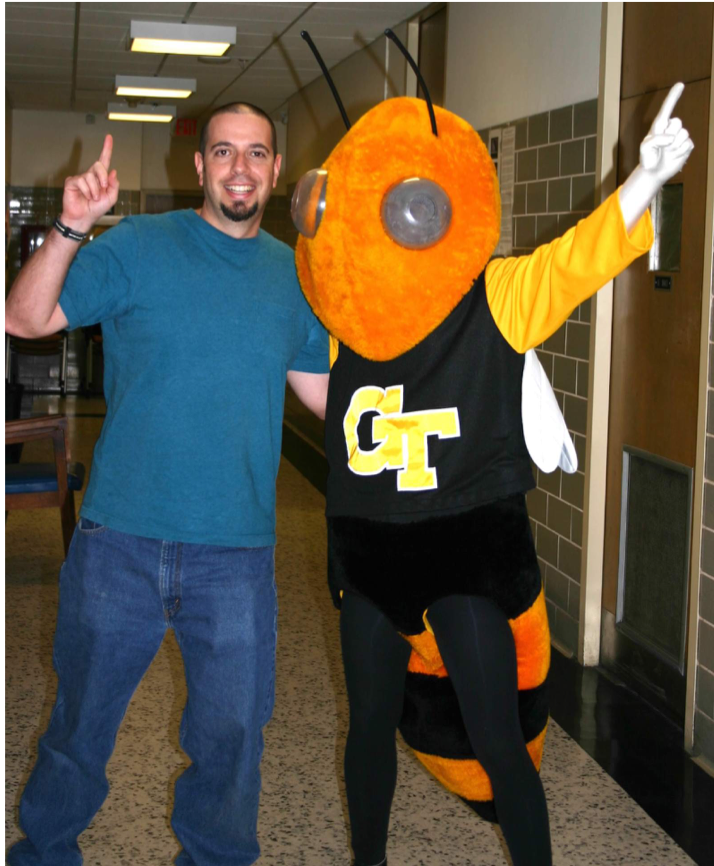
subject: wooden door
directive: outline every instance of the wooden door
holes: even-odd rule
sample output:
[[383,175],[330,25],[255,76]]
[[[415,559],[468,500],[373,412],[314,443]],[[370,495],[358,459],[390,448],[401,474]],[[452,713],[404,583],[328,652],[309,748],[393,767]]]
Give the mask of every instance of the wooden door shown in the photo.
[[[606,509],[602,662],[678,721],[684,718],[687,591],[691,542],[692,477],[695,464],[705,212],[706,170],[710,80],[689,81],[675,111],[690,132],[696,147],[683,171],[664,188],[653,212],[660,258],[644,255],[615,280]],[[622,183],[639,161],[639,145],[669,89],[669,82],[660,89],[621,100],[618,182]]]

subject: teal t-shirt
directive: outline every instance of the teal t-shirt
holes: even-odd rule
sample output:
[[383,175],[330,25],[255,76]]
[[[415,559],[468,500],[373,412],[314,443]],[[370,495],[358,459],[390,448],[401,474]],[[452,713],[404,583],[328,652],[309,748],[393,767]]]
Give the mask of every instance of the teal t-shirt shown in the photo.
[[91,476],[80,513],[89,519],[127,533],[166,540],[243,547],[275,544],[275,484],[280,456],[286,371],[329,372],[327,335],[304,299],[297,279],[292,249],[262,231],[253,239],[236,240],[212,227],[191,209],[152,216],[128,217],[81,250],[70,268],[59,302],[71,328],[102,322],[107,414],[94,454]]

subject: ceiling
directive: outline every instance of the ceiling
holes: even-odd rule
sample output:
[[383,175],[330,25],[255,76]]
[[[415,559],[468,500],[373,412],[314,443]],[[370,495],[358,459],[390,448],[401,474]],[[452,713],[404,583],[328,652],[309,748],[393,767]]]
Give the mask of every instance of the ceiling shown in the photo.
[[[321,74],[313,55],[299,33],[308,29],[329,68],[376,39],[386,27],[396,25],[426,7],[426,2],[387,2],[383,3],[223,2],[5,2],[5,35],[6,91],[13,109],[59,110],[104,114],[109,101],[120,101],[113,93],[115,74],[197,79],[197,91],[188,100],[175,100],[178,117],[199,117],[210,108],[236,100],[251,101],[270,113],[284,105],[290,96]],[[227,51],[227,62],[211,62],[193,57],[141,54],[128,51],[128,36],[131,19],[137,20],[236,26],[238,42]]]

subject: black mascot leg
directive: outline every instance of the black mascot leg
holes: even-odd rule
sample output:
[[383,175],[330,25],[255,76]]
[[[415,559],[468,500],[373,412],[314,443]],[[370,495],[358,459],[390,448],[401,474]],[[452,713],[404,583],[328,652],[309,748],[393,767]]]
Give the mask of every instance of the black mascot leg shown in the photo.
[[348,592],[343,598],[340,618],[342,651],[350,711],[350,724],[345,753],[345,778],[353,849],[357,863],[366,866],[383,863],[385,859],[390,810],[396,783],[397,763],[395,734],[402,713],[404,685],[411,648],[385,616],[366,599]]
[[427,615],[443,660],[457,694],[462,715],[475,755],[489,776],[493,788],[496,813],[515,866],[551,866],[552,862],[547,806],[540,778],[527,750],[518,717],[517,666],[514,640],[507,616],[489,599],[473,596],[449,596],[432,604]]

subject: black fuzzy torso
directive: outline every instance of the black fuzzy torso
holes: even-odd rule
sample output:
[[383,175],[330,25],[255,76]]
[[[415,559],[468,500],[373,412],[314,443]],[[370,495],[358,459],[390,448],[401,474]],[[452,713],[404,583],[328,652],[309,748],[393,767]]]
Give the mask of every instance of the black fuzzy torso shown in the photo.
[[339,606],[340,592],[351,591],[367,598],[379,608],[401,634],[418,634],[424,630],[423,614],[437,599],[452,595],[477,595],[491,598],[511,620],[527,610],[541,591],[541,578],[523,494],[516,495],[461,513],[427,518],[405,524],[351,517],[328,517],[328,575],[334,602]]
[[[495,324],[488,306],[483,273],[451,314],[415,348],[388,362],[369,361],[342,344],[331,374],[326,423],[326,449],[329,465],[327,492],[330,585],[337,605],[340,591],[354,591],[372,600],[404,635],[423,631],[422,614],[436,599],[452,594],[483,595],[493,599],[510,618],[528,608],[540,590],[541,582],[523,494],[534,485],[530,460],[524,440],[521,413],[521,392],[524,358],[507,343]],[[427,436],[428,466],[436,471],[437,485],[434,489],[399,490],[396,470],[388,467],[367,476],[351,469],[344,425],[355,392],[370,387],[385,390],[397,386],[403,387],[403,415],[449,409],[458,413],[459,436],[447,438]],[[380,410],[364,415],[359,425],[359,448],[368,452],[380,444],[372,441],[372,420]]]

